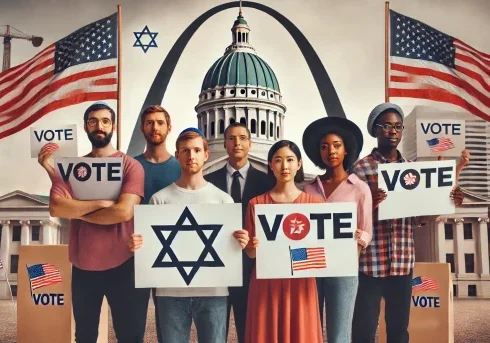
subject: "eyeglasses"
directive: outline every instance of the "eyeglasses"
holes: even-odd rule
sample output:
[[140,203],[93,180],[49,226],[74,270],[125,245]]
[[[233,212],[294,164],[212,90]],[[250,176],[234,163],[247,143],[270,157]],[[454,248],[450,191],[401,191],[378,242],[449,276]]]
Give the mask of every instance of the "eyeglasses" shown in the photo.
[[228,135],[227,140],[231,141],[235,141],[237,137],[240,141],[244,142],[247,141],[248,141],[248,137],[244,136],[229,136]]
[[400,132],[404,130],[404,126],[401,124],[394,125],[387,123],[386,123],[382,125],[378,124],[375,125],[379,127],[380,127],[384,130],[383,131],[388,133],[389,132],[390,132],[394,127],[397,132]]
[[112,124],[112,120],[111,120],[107,118],[98,119],[96,118],[92,118],[87,121],[87,125],[90,127],[94,127],[100,122],[102,125],[102,127],[108,127]]

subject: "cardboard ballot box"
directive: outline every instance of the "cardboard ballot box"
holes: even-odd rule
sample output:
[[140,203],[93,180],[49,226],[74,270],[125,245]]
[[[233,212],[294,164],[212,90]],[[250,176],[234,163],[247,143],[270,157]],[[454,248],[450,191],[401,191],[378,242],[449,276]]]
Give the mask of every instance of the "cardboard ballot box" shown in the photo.
[[[450,269],[450,265],[446,263],[415,263],[412,286],[411,308],[410,315],[409,330],[410,342],[454,343],[454,328],[452,283]],[[379,343],[387,343],[384,305],[384,301],[382,301],[379,322]]]
[[[73,317],[71,295],[71,265],[68,259],[68,245],[49,245],[37,246],[21,245],[19,255],[17,305],[17,343],[63,343],[74,342],[75,325]],[[98,343],[108,343],[108,303],[104,300],[101,311]]]

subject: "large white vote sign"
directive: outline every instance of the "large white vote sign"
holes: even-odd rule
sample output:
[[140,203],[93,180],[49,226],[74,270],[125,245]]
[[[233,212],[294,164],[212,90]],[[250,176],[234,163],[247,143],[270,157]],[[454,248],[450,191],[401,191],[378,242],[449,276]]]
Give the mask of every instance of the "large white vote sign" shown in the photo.
[[435,119],[430,119],[432,120],[423,119],[419,119],[416,121],[417,151],[417,156],[422,157],[447,156],[458,157],[465,148],[465,120],[443,119]]
[[77,136],[77,125],[67,125],[67,126],[36,128],[30,127],[30,134],[31,158],[37,158],[40,151],[43,146],[49,143],[54,143],[58,144],[59,148],[52,156],[73,157],[78,157]]
[[241,204],[201,204],[175,205],[167,205],[141,205],[135,206],[134,218],[135,226],[135,233],[141,234],[143,238],[143,246],[135,251],[135,284],[137,288],[156,287],[162,288],[169,287],[185,288],[190,287],[217,287],[242,286],[242,248],[233,236],[234,231],[241,229],[242,225],[242,215]]
[[455,214],[455,208],[454,203],[450,198],[450,194],[455,185],[455,160],[444,161],[378,164],[378,186],[387,192],[387,198],[379,204],[379,220],[402,218],[416,216],[450,214]]
[[61,176],[64,181],[68,181],[73,191],[74,198],[78,200],[117,200],[120,194],[123,178],[123,157],[92,158],[85,157],[81,158],[55,158],[55,170]]
[[286,278],[358,276],[358,268],[357,242],[354,237],[357,226],[357,207],[355,203],[327,203],[323,204],[271,204],[255,206],[255,223],[256,235],[259,240],[259,245],[256,252],[256,270],[258,279]]

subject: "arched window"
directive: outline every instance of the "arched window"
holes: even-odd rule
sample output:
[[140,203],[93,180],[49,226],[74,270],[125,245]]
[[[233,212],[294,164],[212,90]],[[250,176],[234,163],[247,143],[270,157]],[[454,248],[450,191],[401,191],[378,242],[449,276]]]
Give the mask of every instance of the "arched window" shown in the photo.
[[247,123],[246,124],[246,119],[247,118],[244,117],[240,118],[240,123],[246,125]]
[[235,119],[234,118],[230,118],[229,120],[229,124],[235,123]]
[[205,124],[204,127],[204,133],[205,137],[208,137],[207,126],[207,124]]
[[270,125],[269,136],[269,138],[274,138],[274,136],[273,123],[271,121]]
[[266,135],[266,123],[265,121],[261,121],[261,135]]
[[215,123],[213,120],[211,123],[211,136],[214,136],[215,134]]
[[251,132],[252,134],[256,134],[257,132],[257,124],[255,119],[251,119]]
[[277,132],[276,139],[277,139],[281,138],[279,136],[279,125],[277,128]]
[[224,133],[224,120],[220,119],[219,122],[219,133],[222,134]]

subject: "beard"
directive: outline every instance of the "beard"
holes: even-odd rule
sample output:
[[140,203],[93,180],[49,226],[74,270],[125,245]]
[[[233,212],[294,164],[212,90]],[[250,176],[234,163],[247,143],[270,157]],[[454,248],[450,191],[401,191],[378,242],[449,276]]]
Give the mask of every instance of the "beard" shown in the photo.
[[167,135],[162,134],[158,134],[155,138],[153,134],[146,135],[145,133],[145,137],[147,144],[155,146],[161,145],[161,144],[165,143]]
[[[100,131],[95,131],[91,133],[88,133],[87,135],[90,141],[95,148],[103,148],[107,146],[110,142],[112,138],[113,134],[113,131],[107,134],[107,133]],[[100,138],[96,135],[99,133],[105,134],[103,138]]]

